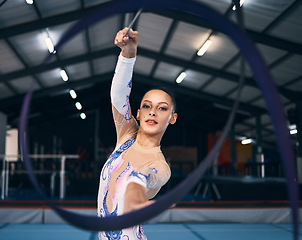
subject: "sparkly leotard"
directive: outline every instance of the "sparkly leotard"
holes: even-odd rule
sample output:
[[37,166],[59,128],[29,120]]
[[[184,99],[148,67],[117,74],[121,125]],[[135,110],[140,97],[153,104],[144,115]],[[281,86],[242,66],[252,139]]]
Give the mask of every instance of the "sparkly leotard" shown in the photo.
[[[104,165],[100,175],[100,179],[98,197],[98,217],[122,215],[124,206],[124,197],[127,186],[130,182],[135,182],[145,187],[147,199],[152,199],[160,189],[168,180],[171,174],[170,169],[159,147],[146,148],[141,146],[135,141],[135,137],[138,130],[138,125],[135,119],[132,115],[129,103],[129,98],[131,87],[132,76],[134,64],[136,59],[132,58],[128,59],[120,55],[115,71],[111,88],[111,97],[113,116],[115,122],[117,137],[117,143],[114,151]],[[114,240],[129,240],[146,239],[141,226],[136,226],[118,231],[102,232],[99,233],[99,239]]]

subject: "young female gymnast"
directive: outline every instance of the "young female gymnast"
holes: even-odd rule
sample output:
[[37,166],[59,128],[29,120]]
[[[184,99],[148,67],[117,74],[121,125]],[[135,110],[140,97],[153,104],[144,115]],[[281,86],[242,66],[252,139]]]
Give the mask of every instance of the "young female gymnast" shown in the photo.
[[[147,92],[142,99],[140,106],[135,119],[131,112],[129,101],[129,97],[131,89],[133,68],[136,58],[138,38],[138,32],[131,29],[125,37],[127,27],[117,33],[114,43],[122,49],[116,67],[111,88],[111,97],[113,116],[116,128],[117,138],[116,148],[103,167],[100,176],[100,180],[98,196],[98,216],[103,217],[120,215],[146,206],[152,203],[149,199],[153,198],[170,177],[170,169],[160,149],[160,143],[164,133],[169,124],[175,124],[177,117],[175,110],[175,102],[174,98],[168,91],[159,89],[154,89]],[[113,240],[114,239],[128,240],[139,239],[146,239],[141,226],[136,226],[129,228],[117,231],[105,232],[99,232],[99,239]],[[136,119],[140,122],[139,127]]]

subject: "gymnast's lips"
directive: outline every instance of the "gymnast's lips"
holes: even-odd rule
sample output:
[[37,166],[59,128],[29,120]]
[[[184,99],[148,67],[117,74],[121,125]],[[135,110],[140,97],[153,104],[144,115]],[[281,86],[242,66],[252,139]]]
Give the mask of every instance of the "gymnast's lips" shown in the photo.
[[145,122],[150,125],[154,125],[159,124],[153,119],[147,119]]

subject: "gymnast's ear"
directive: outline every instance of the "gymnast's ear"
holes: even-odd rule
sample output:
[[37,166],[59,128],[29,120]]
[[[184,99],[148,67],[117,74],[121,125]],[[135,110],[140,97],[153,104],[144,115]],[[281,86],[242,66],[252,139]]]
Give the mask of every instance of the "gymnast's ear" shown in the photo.
[[176,113],[172,113],[171,119],[170,119],[169,123],[173,125],[176,121],[178,116],[178,114]]
[[139,119],[140,117],[140,109],[138,109],[137,112],[136,119],[139,120],[141,119]]

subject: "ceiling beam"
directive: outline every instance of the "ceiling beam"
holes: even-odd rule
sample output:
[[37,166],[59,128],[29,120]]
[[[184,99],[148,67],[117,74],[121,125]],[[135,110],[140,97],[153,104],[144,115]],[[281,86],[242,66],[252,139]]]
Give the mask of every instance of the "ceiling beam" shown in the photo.
[[[23,65],[27,69],[29,69],[29,66],[28,65],[21,55],[17,50],[15,46],[7,39],[5,39],[6,44],[7,44],[16,56],[18,59]],[[38,85],[40,86],[38,87],[44,88],[44,86],[40,80],[37,76],[33,75],[33,77]]]
[[91,6],[93,7],[88,7],[86,8],[60,14],[28,22],[0,29],[0,39],[4,38],[8,38],[39,30],[71,22],[76,21],[83,18],[88,15],[94,11],[95,11],[96,6]]
[[[153,85],[158,86],[165,86],[170,88],[173,92],[178,93],[176,92],[186,95],[199,99],[208,101],[214,103],[218,103],[225,106],[232,107],[234,103],[234,100],[228,99],[221,97],[196,90],[182,86],[180,87],[179,85],[162,80],[154,78],[149,77],[142,74],[136,73],[135,73],[133,77],[135,80],[133,81],[137,81],[153,86]],[[254,115],[259,114],[263,114],[267,112],[266,110],[261,108],[249,105],[244,103],[240,103],[239,108],[240,110],[248,112]]]
[[[166,86],[170,88],[175,92],[178,92],[182,94],[215,103],[218,103],[230,107],[232,106],[234,102],[233,100],[213,95],[207,93],[192,89],[181,86],[176,85],[160,79],[151,78],[143,74],[135,73],[134,76],[135,80],[148,85]],[[110,72],[105,74],[95,76],[80,80],[74,81],[70,81],[66,84],[62,84],[58,86],[36,91],[33,95],[33,99],[36,99],[40,97],[61,91],[67,90],[71,88],[75,88],[78,86],[85,85],[107,81],[111,81],[114,72]],[[4,106],[7,109],[16,104],[21,104],[23,100],[24,96],[23,94],[16,97],[7,98],[0,101],[1,110]],[[259,114],[266,113],[266,110],[258,107],[252,106],[244,103],[240,103],[239,109],[248,112],[252,114]]]
[[[179,22],[175,20],[173,20],[166,36],[159,52],[161,53],[159,54],[164,54],[165,51],[172,38],[174,34],[176,29]],[[152,68],[151,72],[150,73],[150,77],[153,77],[156,70],[160,62],[160,59],[155,59],[156,61]]]
[[[34,101],[42,97],[43,97],[59,92],[68,91],[69,89],[73,89],[78,90],[75,88],[91,84],[105,82],[103,81],[108,81],[112,80],[113,72],[109,72],[111,73],[107,73],[99,75],[98,75],[80,80],[74,81],[68,81],[67,83],[55,86],[56,87],[51,87],[40,90],[35,91],[32,98],[33,100]],[[0,109],[4,109],[12,107],[15,105],[21,105],[25,95],[26,94],[22,94],[14,97],[11,97],[0,100]]]
[[[29,68],[24,69],[6,74],[3,74],[1,79],[0,80],[1,83],[3,78],[3,80],[10,80],[34,74],[37,74],[46,71],[52,70],[58,68],[62,68],[62,66],[66,66],[79,63],[84,61],[88,61],[102,57],[104,57],[110,55],[118,55],[118,54],[120,50],[116,47],[112,47],[107,49],[89,53],[69,58],[59,60],[61,61],[56,61],[50,62],[44,65],[44,66],[40,65]],[[48,54],[44,56],[47,58]]]
[[[110,55],[115,55],[117,56],[120,50],[116,47],[112,47],[107,49],[93,52],[86,54],[48,63],[42,67],[40,66],[36,66],[5,74],[2,75],[0,82],[8,81],[14,79],[24,77],[29,75],[33,75],[37,74],[41,72],[50,70],[74,64],[85,61],[91,61],[91,60]],[[209,75],[226,79],[233,82],[238,83],[239,77],[238,75],[204,65],[190,62],[189,69],[199,72],[204,73]],[[165,62],[178,66],[182,67],[187,65],[188,61],[175,57],[168,55],[161,54],[157,52],[147,49],[139,47],[138,50],[138,54],[146,57],[156,59],[160,59]],[[252,87],[259,88],[255,80],[251,78],[245,78],[245,84]],[[283,91],[282,87],[279,87],[280,92],[284,92]],[[114,65],[112,69],[114,70]],[[223,98],[224,100],[227,98]]]
[[[118,55],[120,50],[116,47],[108,48],[108,49],[92,52],[89,54],[85,54],[74,57],[64,59],[57,61],[51,62],[43,66],[36,66],[29,68],[24,69],[2,75],[0,82],[3,80],[7,80],[7,81],[18,78],[23,77],[30,75],[35,74],[54,69],[70,65],[103,57],[110,55]],[[188,69],[226,79],[237,83],[239,78],[238,74],[235,74],[220,70],[215,68],[200,64],[189,62],[180,58],[174,57],[169,55],[165,55],[154,51],[139,47],[138,50],[138,54],[150,58],[157,59],[161,59],[161,61],[169,63],[178,66],[182,67],[189,64],[189,68]],[[258,87],[255,81],[251,78],[246,78],[245,83],[250,86]]]
[[279,25],[281,23],[285,21],[287,17],[295,11],[300,5],[300,0],[297,0],[294,2],[287,8],[273,21],[263,30],[263,32],[267,32],[273,29]]
[[[51,62],[43,66],[38,66],[30,67],[20,70],[2,75],[0,82],[8,81],[14,79],[24,77],[30,75],[34,75],[46,71],[58,68],[62,68],[62,66],[66,66],[78,63],[85,61],[91,61],[91,60],[110,55],[118,55],[120,50],[116,47],[111,47],[113,48],[109,48],[73,57],[64,59],[57,61]],[[145,48],[139,47],[138,50],[138,54],[150,58],[157,59],[161,59],[161,61],[169,63],[178,66],[182,67],[188,65],[188,70],[189,69],[216,77],[222,78],[233,82],[238,83],[239,79],[239,75],[231,73],[211,67],[193,62],[189,62],[180,58],[162,54]],[[253,87],[258,88],[257,82],[252,78],[245,78],[245,85]],[[282,87],[279,87],[279,90],[282,90]]]
[[[21,24],[13,26],[0,29],[0,39],[7,38],[19,35],[33,31],[41,30],[46,28],[63,24],[79,20],[83,18],[92,13],[95,9],[103,4],[93,6],[65,13]],[[247,35],[255,42],[259,43],[284,50],[290,52],[302,55],[302,45],[289,41],[268,35],[269,34],[259,33],[252,30],[246,29]],[[211,29],[216,31],[223,32],[212,25],[203,19],[187,13],[172,11],[155,11],[156,14],[180,21],[181,21],[202,27]]]
[[[297,54],[302,55],[302,45],[300,44],[279,38],[271,36],[267,34],[257,32],[249,29],[245,29],[245,31],[250,39],[255,42],[258,43],[283,50],[286,51]],[[157,11],[156,13],[162,16],[171,18],[191,24],[199,26],[205,28],[209,28],[215,31],[224,33],[219,29],[202,19],[193,15],[186,13],[170,11]]]

